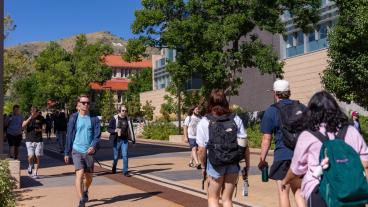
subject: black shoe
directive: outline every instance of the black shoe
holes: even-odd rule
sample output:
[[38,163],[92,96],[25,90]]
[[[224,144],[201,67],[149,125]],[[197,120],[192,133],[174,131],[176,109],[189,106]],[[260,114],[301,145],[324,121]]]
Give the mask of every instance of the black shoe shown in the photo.
[[116,166],[113,166],[112,169],[112,174],[116,174]]
[[128,172],[124,172],[123,175],[126,177],[131,177],[131,176]]
[[89,198],[88,195],[88,191],[84,191],[82,196],[82,200],[85,202],[88,202]]
[[85,207],[85,202],[82,200],[80,200],[78,207]]

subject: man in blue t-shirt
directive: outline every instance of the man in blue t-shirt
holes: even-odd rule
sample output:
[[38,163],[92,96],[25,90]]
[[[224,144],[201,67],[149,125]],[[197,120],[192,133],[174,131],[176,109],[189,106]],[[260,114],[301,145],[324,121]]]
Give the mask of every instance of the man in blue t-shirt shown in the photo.
[[[79,207],[84,207],[89,198],[88,197],[88,190],[92,182],[92,175],[94,167],[94,158],[93,156],[96,151],[98,144],[100,140],[101,133],[100,128],[100,122],[98,118],[89,115],[89,106],[90,104],[88,96],[82,95],[78,98],[77,109],[78,107],[78,112],[71,115],[68,125],[66,142],[65,147],[65,163],[68,164],[69,160],[70,153],[71,153],[76,173],[76,179],[75,183],[78,195],[80,199]],[[85,182],[83,182],[83,178],[85,178]]]
[[[274,158],[273,163],[270,169],[269,177],[277,182],[278,191],[279,197],[279,207],[290,207],[289,193],[290,189],[291,188],[295,195],[296,203],[300,206],[304,206],[304,200],[298,192],[300,189],[300,182],[295,182],[290,185],[286,186],[286,189],[283,189],[281,183],[282,179],[286,176],[286,174],[290,166],[291,160],[293,156],[293,151],[285,146],[283,140],[283,136],[280,127],[280,115],[279,110],[272,104],[265,112],[262,119],[261,126],[261,130],[263,134],[262,142],[261,147],[261,152],[260,161],[258,166],[260,170],[267,166],[266,158],[271,144],[272,136],[273,134],[275,142]],[[285,80],[276,80],[273,85],[273,89],[276,101],[277,102],[281,102],[286,105],[294,103],[289,99],[291,94],[289,87],[289,82]]]

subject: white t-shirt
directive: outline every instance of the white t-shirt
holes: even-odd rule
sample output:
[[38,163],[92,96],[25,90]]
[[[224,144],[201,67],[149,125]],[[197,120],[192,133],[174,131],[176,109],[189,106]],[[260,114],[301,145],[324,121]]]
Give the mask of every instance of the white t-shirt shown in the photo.
[[[209,120],[205,117],[204,116],[198,124],[197,129],[196,143],[201,147],[206,147],[207,144],[209,139]],[[234,120],[236,124],[238,129],[237,134],[238,139],[246,139],[247,136],[246,131],[244,128],[242,120],[236,115],[234,118]]]
[[187,116],[184,121],[184,126],[187,126],[188,128],[188,138],[191,139],[196,139],[196,136],[198,124],[200,122],[201,118],[195,115],[191,115],[193,116]]

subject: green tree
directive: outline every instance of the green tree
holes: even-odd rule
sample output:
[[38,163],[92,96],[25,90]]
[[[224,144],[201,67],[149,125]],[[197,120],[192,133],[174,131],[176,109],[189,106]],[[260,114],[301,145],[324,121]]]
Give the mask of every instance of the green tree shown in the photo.
[[10,32],[15,30],[16,26],[14,23],[12,18],[10,18],[12,17],[8,15],[4,17],[4,34],[5,38],[7,38]]
[[170,96],[169,95],[165,95],[164,97],[165,103],[161,104],[160,113],[161,113],[164,120],[166,121],[170,121],[170,115],[175,113],[177,108],[177,103],[175,103],[174,99]]
[[102,99],[101,97],[99,101],[100,101],[99,105],[100,107],[100,111],[102,118],[103,123],[106,123],[112,118],[113,114],[115,111],[112,106],[112,92],[109,90],[104,90],[102,93]]
[[139,45],[173,48],[177,50],[176,62],[170,62],[167,67],[167,71],[171,74],[173,83],[179,92],[173,93],[177,96],[181,92],[186,81],[194,73],[201,74],[203,83],[202,92],[205,96],[214,88],[221,88],[226,89],[229,95],[236,95],[239,87],[242,83],[242,79],[238,76],[245,68],[256,67],[263,73],[271,73],[282,76],[282,64],[278,60],[277,55],[273,52],[272,47],[261,42],[253,31],[256,27],[273,33],[283,33],[285,25],[279,17],[287,10],[295,16],[294,20],[297,26],[307,31],[309,23],[314,23],[318,21],[318,9],[320,5],[320,0],[278,0],[266,1],[252,0],[248,1],[230,0],[223,1],[205,0],[201,1],[193,0],[142,0],[143,8],[135,12],[136,19],[132,25],[133,34],[139,34],[140,38],[129,40],[127,56],[130,60],[140,59],[145,47]]
[[336,0],[335,2],[339,9],[339,17],[337,23],[330,32],[328,36],[329,48],[328,47],[329,64],[327,68],[323,73],[322,78],[322,82],[327,90],[331,92],[339,99],[349,103],[353,101],[366,108],[368,107],[368,99],[367,95],[368,89],[368,15],[368,3],[364,0],[358,0],[350,1]]
[[45,107],[47,100],[52,99],[56,100],[60,105],[72,110],[74,110],[75,102],[78,95],[82,93],[88,93],[90,89],[89,83],[94,82],[102,83],[111,77],[111,69],[106,66],[102,61],[102,56],[112,53],[112,48],[99,42],[92,44],[88,44],[85,35],[79,35],[76,39],[76,46],[72,52],[68,52],[55,42],[51,42],[47,48],[35,59],[35,72],[16,83],[14,94],[22,100],[18,100],[28,110],[29,105],[34,105],[40,107]]
[[145,105],[142,106],[142,110],[144,117],[144,119],[148,121],[152,121],[153,120],[153,116],[155,108],[156,107],[152,106],[152,101],[146,101]]
[[12,86],[12,82],[13,83],[17,80],[23,77],[25,77],[30,73],[32,69],[32,65],[31,61],[24,56],[18,52],[13,50],[5,50],[4,53],[4,72],[3,87],[4,91],[3,92],[5,95]]
[[132,99],[126,102],[126,106],[128,110],[129,114],[129,116],[134,117],[140,117],[144,114],[143,113],[141,109],[141,104],[139,100],[139,96],[133,96]]
[[127,92],[125,94],[125,99],[126,101],[130,101],[138,97],[138,101],[139,99],[139,94],[143,92],[152,90],[152,69],[150,68],[146,68],[139,72],[133,74],[130,78],[130,83],[129,83]]

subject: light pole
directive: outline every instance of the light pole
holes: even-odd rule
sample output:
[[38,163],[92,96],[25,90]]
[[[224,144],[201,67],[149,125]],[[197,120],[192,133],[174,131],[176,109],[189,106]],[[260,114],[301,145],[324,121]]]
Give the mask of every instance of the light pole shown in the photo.
[[1,155],[4,151],[3,147],[4,141],[4,135],[3,131],[4,121],[3,113],[4,101],[3,84],[4,84],[3,80],[4,66],[4,54],[3,56],[4,48],[4,0],[0,0],[0,19],[1,23],[0,30],[1,31],[0,38],[0,127],[1,125],[0,132],[0,153]]

